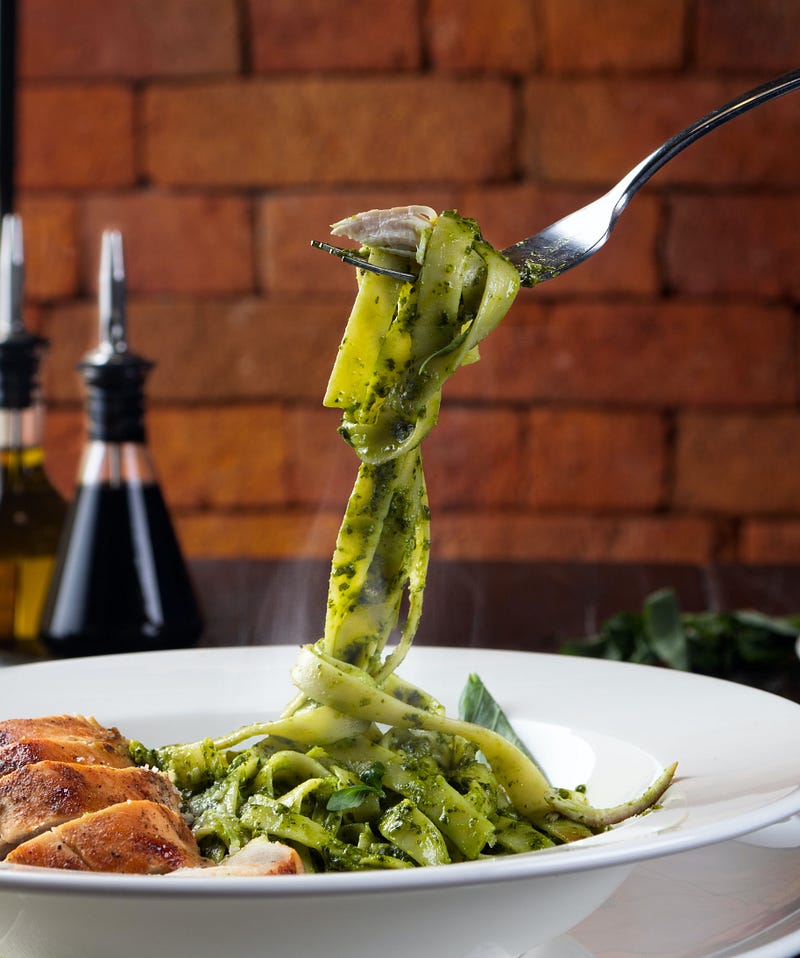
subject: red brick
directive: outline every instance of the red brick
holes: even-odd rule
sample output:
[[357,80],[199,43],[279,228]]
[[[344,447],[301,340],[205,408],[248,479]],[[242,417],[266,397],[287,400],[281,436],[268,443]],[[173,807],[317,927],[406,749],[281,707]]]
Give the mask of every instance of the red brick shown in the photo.
[[[467,409],[451,406],[443,410],[439,423],[425,443],[423,451],[429,495],[434,510],[469,504],[493,505],[514,504],[519,496],[522,467],[520,452],[521,426],[516,415],[508,411]],[[330,410],[318,410],[299,407],[285,412],[289,499],[298,504],[319,503],[344,509],[356,476],[359,461],[337,433],[339,417]]]
[[660,407],[718,405],[742,408],[792,406],[796,397],[792,310],[746,303],[722,303],[673,300],[657,303],[631,303],[569,302],[548,308],[534,302],[536,291],[526,300],[523,292],[503,323],[482,346],[482,362],[459,371],[448,388],[450,395],[519,401],[559,400],[609,404],[631,404]]
[[741,72],[752,70],[773,74],[796,69],[800,56],[800,9],[797,4],[783,0],[737,0],[736,4],[722,0],[698,0],[695,51],[697,63],[700,67]]
[[[454,192],[426,185],[418,188],[408,187],[394,189],[338,191],[334,193],[273,194],[265,197],[257,204],[257,269],[261,287],[271,292],[314,293],[321,291],[337,291],[354,298],[356,290],[354,271],[335,258],[310,248],[311,239],[330,241],[329,225],[358,211],[419,202],[440,211],[454,207]],[[355,244],[336,238],[336,245],[351,246]]]
[[740,535],[739,560],[745,563],[759,565],[769,564],[792,565],[800,564],[800,519],[782,520],[756,520],[743,523]]
[[540,351],[543,357],[558,357],[558,366],[551,369],[550,379],[556,396],[600,402],[624,402],[664,406],[719,405],[746,407],[790,405],[794,402],[793,318],[789,309],[764,307],[749,303],[702,303],[671,300],[650,304],[618,303],[556,306],[551,315],[550,330],[553,336]]
[[331,3],[327,0],[304,0],[301,5],[294,0],[248,0],[253,65],[256,72],[403,70],[417,67],[420,62],[420,34],[415,0],[399,0],[383,5],[378,16],[371,0],[350,0],[346,3]]
[[44,420],[44,446],[46,470],[50,479],[67,501],[72,497],[78,475],[81,456],[86,440],[86,428],[83,413],[77,409],[58,409],[48,408]]
[[76,77],[141,77],[165,75],[234,73],[238,68],[238,26],[235,0],[203,0],[201,16],[193,0],[80,0],[79,10],[73,0],[24,0],[20,3],[19,42],[20,75],[25,78]]
[[[522,476],[521,445],[521,424],[516,414],[506,410],[465,409],[450,405],[443,408],[439,423],[425,442],[423,452],[427,485],[433,511],[467,505],[513,505],[518,503]],[[338,434],[339,416],[333,411],[296,407],[285,411],[289,501],[296,504],[318,504],[344,510],[357,474],[358,459]]]
[[739,294],[773,297],[785,295],[797,296],[800,291],[800,272],[797,267],[798,239],[797,225],[800,220],[800,194],[754,196],[729,195],[719,196],[681,196],[672,200],[666,242],[666,268],[669,283],[677,292],[702,295]]
[[[157,363],[148,383],[148,398],[154,402],[196,401],[223,402],[234,400],[276,399],[307,400],[320,405],[348,315],[349,301],[310,303],[304,300],[261,300],[248,297],[243,299],[130,299],[128,303],[128,331],[132,349]],[[85,302],[56,307],[44,312],[40,330],[51,339],[52,348],[44,369],[45,394],[57,401],[77,401],[83,397],[82,380],[74,368],[85,352],[97,345],[97,315],[94,303]]]
[[[480,346],[480,361],[460,368],[445,386],[446,400],[469,400],[489,403],[498,401],[529,402],[533,399],[549,398],[552,380],[549,370],[550,363],[557,369],[561,357],[543,354],[547,341],[550,308],[535,298],[535,293],[523,290],[502,322]],[[540,382],[543,375],[547,377],[544,386]]]
[[90,196],[85,200],[80,228],[82,282],[85,287],[95,289],[102,230],[115,227],[123,232],[129,290],[134,293],[187,292],[208,294],[246,292],[254,286],[252,236],[249,202],[243,197],[212,194],[171,194],[154,191]]
[[[728,80],[679,78],[625,79],[566,79],[544,78],[528,80],[525,91],[525,123],[522,142],[522,164],[531,177],[558,183],[615,183],[630,169],[674,134],[745,90],[750,84]],[[799,174],[794,158],[800,146],[800,132],[795,121],[796,107],[789,96],[756,109],[690,147],[656,174],[653,184],[694,183],[797,183]]]
[[332,512],[282,510],[278,512],[258,513],[201,513],[176,516],[176,523],[185,553],[193,557],[226,558],[307,558],[329,559],[333,553],[341,516]]
[[69,84],[58,86],[22,86],[19,91],[19,113],[17,154],[18,184],[23,188],[96,188],[126,186],[135,180],[133,127],[133,95],[130,89],[110,83],[89,85]]
[[67,198],[52,196],[22,196],[18,205],[18,211],[22,217],[25,249],[25,295],[32,300],[47,300],[74,295],[78,289],[78,257],[76,212],[75,203]]
[[[336,300],[313,303],[303,299],[244,300],[240,303],[209,305],[207,322],[213,326],[221,315],[225,331],[220,338],[227,339],[230,361],[218,364],[216,371],[195,377],[186,392],[210,387],[220,397],[302,399],[321,404],[346,321],[347,305]],[[176,362],[173,373],[166,377],[159,388],[163,396],[173,376],[180,375]],[[210,361],[207,350],[197,345],[197,364]],[[187,340],[191,337],[192,321],[183,329]],[[172,352],[175,357],[182,355],[179,347]]]
[[27,329],[36,335],[42,335],[45,319],[46,309],[41,304],[28,302],[23,302],[23,321]]
[[613,0],[599,4],[593,0],[545,0],[542,9],[546,67],[564,72],[606,70],[635,71],[679,68],[683,62],[686,12],[685,0]]
[[662,503],[665,465],[665,427],[658,415],[643,413],[619,413],[590,410],[560,410],[538,409],[530,414],[530,451],[527,467],[527,501],[539,509],[639,510],[656,508]]
[[338,433],[340,415],[334,410],[297,406],[286,409],[284,415],[287,457],[287,485],[289,501],[295,504],[338,509],[342,515],[357,475],[359,459]]
[[[97,309],[95,305],[79,301],[68,305],[54,307],[42,311],[39,332],[48,339],[50,345],[41,369],[43,392],[48,402],[77,404],[84,399],[83,380],[76,367],[83,356],[97,345],[98,329]],[[135,352],[142,352],[135,327],[132,331],[129,324],[129,336]]]
[[[480,181],[508,175],[512,170],[513,102],[511,86],[497,79],[463,79],[415,77],[380,77],[370,81],[349,78],[256,80],[236,83],[200,83],[182,86],[153,86],[146,93],[144,105],[146,167],[157,183],[266,186],[305,183],[371,183]],[[461,107],[470,111],[471,123],[464,123]]]
[[[502,512],[471,512],[467,514],[446,512],[432,517],[432,555],[435,560],[454,559],[530,561],[653,562],[707,563],[712,558],[713,526],[705,520],[690,518],[635,517],[605,518],[559,516],[545,517]],[[214,513],[174,514],[185,552],[194,557],[307,558],[330,559],[341,520],[339,511],[282,510],[278,512]]]
[[780,514],[800,514],[800,483],[797,478],[800,470],[800,418],[787,413],[761,416],[746,415],[684,414],[679,418],[676,455],[674,504],[679,508],[738,516]]
[[423,457],[430,502],[434,516],[442,508],[471,506],[514,506],[522,499],[524,465],[522,453],[523,423],[518,413],[505,409],[460,408],[444,402],[438,423],[423,445]]
[[166,498],[171,506],[185,508],[275,505],[286,501],[284,476],[285,450],[283,416],[279,407],[272,405],[248,405],[225,407],[158,408],[151,410],[147,420],[150,445]]
[[[522,300],[590,294],[594,296],[605,293],[655,294],[659,287],[657,255],[661,225],[660,202],[651,196],[642,195],[630,206],[616,227],[612,241],[589,261],[538,288],[534,293],[522,292]],[[526,183],[512,186],[489,186],[464,189],[458,208],[465,214],[477,220],[486,239],[497,248],[503,248],[534,233],[597,198],[600,191],[544,189]]]
[[704,564],[712,558],[714,531],[711,522],[698,518],[641,516],[597,517],[578,515],[539,516],[506,512],[470,512],[466,514],[450,513],[432,517],[432,559],[468,559],[490,561],[670,562]]
[[506,0],[499,6],[480,0],[462,0],[457,5],[447,0],[432,0],[428,5],[426,22],[431,58],[435,68],[450,70],[479,71],[487,70],[521,74],[532,71],[537,63],[539,51],[539,38],[533,6],[528,0]]

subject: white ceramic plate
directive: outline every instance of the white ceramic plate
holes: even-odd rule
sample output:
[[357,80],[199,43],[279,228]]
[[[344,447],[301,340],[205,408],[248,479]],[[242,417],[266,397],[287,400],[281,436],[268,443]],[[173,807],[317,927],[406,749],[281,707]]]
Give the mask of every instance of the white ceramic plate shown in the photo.
[[[414,951],[443,958],[460,958],[481,942],[494,942],[514,956],[575,926],[613,893],[637,862],[730,839],[789,817],[800,809],[800,706],[742,686],[671,671],[588,659],[507,652],[416,647],[400,672],[441,699],[453,714],[467,674],[478,672],[557,785],[587,784],[592,803],[612,805],[640,792],[669,761],[679,760],[679,777],[660,809],[581,843],[527,855],[411,871],[209,880],[98,875],[0,867],[0,953],[5,958],[94,958],[140,954],[143,934],[171,956],[262,955],[313,958],[334,954],[396,958]],[[183,651],[56,662],[0,669],[0,710],[4,718],[80,711],[152,745],[219,735],[251,720],[273,718],[293,694],[288,675],[297,650],[287,646]]]
[[[779,846],[772,844],[769,828],[751,840],[734,840],[640,863],[612,897],[568,934],[525,953],[524,958],[668,958],[791,958],[800,954],[800,822],[796,817],[786,829],[776,828],[783,838]],[[502,950],[482,948],[464,958],[510,958]]]

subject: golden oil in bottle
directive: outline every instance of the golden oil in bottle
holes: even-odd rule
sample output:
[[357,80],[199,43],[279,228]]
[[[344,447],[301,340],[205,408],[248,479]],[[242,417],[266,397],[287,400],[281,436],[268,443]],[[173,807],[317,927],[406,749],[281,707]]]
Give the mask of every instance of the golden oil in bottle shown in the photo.
[[61,529],[66,515],[66,504],[49,480],[45,471],[42,441],[42,410],[38,389],[38,368],[45,341],[25,329],[22,314],[23,269],[22,227],[19,217],[10,214],[3,217],[0,244],[0,645],[31,647],[38,637],[41,615],[52,573]]

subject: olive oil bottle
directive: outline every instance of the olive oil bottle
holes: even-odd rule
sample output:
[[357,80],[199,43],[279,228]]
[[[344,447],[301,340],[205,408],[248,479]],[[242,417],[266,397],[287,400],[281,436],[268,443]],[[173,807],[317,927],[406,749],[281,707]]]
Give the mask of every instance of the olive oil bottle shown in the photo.
[[43,411],[39,396],[38,377],[39,364],[46,342],[25,329],[22,310],[24,275],[22,224],[19,216],[8,214],[3,217],[0,244],[0,645],[32,651],[38,638],[41,615],[53,569],[56,551],[67,508],[66,503],[50,482],[45,471],[42,438]]
[[130,351],[127,339],[125,307],[125,278],[121,235],[114,230],[103,233],[99,290],[100,344],[79,364],[87,387],[89,431],[75,493],[61,539],[57,562],[42,621],[41,633],[44,644],[56,655],[87,655],[184,647],[195,643],[202,629],[202,621],[192,584],[156,475],[147,445],[144,416],[144,383],[153,364]]

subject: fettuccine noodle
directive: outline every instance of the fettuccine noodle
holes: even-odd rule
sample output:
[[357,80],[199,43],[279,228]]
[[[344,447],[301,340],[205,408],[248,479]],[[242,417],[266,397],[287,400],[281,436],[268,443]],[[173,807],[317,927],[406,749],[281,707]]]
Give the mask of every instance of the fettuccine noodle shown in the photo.
[[[358,292],[330,378],[323,404],[342,410],[341,434],[358,455],[360,466],[337,539],[331,570],[323,636],[301,649],[291,677],[299,693],[275,722],[255,723],[220,739],[150,750],[135,744],[133,757],[167,770],[181,790],[202,850],[219,861],[261,834],[297,847],[308,871],[414,867],[528,851],[591,835],[598,827],[582,791],[554,790],[534,761],[511,741],[492,730],[449,716],[430,694],[405,682],[397,673],[419,625],[430,547],[430,518],[420,445],[437,421],[444,381],[461,365],[478,360],[478,344],[502,319],[520,288],[517,270],[481,238],[476,223],[449,212],[436,217],[432,210],[413,250],[390,250],[375,242],[364,253],[375,265],[415,272],[414,283],[359,270]],[[672,778],[669,769],[632,810],[639,811],[656,800]],[[235,748],[255,738],[258,742],[243,749]]]

